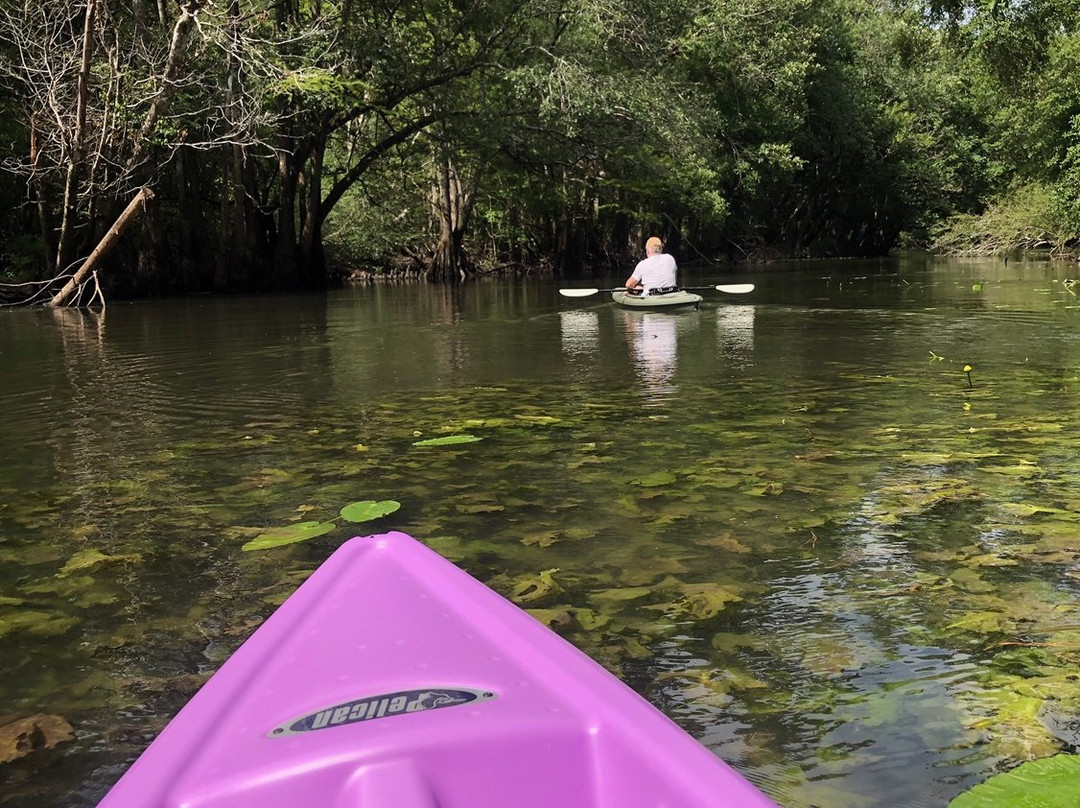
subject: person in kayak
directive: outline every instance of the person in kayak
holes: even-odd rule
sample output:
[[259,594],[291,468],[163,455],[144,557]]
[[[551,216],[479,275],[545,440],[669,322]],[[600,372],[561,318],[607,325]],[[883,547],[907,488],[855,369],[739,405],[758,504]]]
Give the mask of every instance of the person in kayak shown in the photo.
[[649,294],[656,290],[674,289],[676,285],[677,264],[672,256],[663,252],[664,245],[660,238],[653,236],[647,240],[645,248],[646,257],[637,264],[633,272],[624,284],[631,294]]

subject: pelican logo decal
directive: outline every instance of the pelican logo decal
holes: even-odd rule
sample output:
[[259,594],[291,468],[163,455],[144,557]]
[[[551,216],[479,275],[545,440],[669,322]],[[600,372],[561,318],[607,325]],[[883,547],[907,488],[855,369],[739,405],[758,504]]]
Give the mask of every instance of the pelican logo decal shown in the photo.
[[281,737],[387,717],[462,705],[495,698],[495,694],[489,691],[464,688],[430,688],[382,694],[324,708],[279,725],[269,733],[269,737]]

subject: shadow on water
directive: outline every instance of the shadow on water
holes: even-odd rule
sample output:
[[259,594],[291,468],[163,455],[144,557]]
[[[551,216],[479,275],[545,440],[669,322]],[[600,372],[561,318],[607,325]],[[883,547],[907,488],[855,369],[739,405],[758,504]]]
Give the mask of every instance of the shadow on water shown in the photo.
[[[568,301],[544,282],[369,286],[323,297],[178,301],[109,307],[107,315],[21,310],[0,315],[0,353],[6,365],[0,407],[0,688],[5,713],[61,715],[75,726],[75,739],[3,764],[2,805],[92,806],[134,756],[257,624],[356,528],[257,553],[239,547],[268,528],[335,517],[344,504],[362,499],[398,499],[402,510],[358,532],[391,528],[409,531],[530,611],[627,681],[788,808],[940,805],[997,769],[1074,747],[1080,655],[1077,404],[1080,375],[1080,315],[1072,290],[1046,265],[896,262],[866,267],[821,264],[762,271],[749,300],[708,297],[700,310],[673,314],[625,312],[600,299]],[[476,443],[424,449],[417,440],[462,433],[480,437]]]

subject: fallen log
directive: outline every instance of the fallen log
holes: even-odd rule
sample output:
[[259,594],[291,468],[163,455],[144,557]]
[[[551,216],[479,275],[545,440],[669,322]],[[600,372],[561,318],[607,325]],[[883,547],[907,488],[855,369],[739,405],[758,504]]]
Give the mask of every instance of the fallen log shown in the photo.
[[57,307],[63,304],[94,270],[96,265],[111,249],[139,212],[144,202],[153,198],[154,194],[150,187],[144,186],[129,203],[75,274],[64,286],[46,305],[50,307]]

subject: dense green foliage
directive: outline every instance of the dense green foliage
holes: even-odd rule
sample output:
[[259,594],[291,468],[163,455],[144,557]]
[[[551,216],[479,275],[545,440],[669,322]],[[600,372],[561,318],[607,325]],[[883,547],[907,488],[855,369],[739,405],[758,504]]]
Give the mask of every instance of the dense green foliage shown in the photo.
[[900,245],[936,243],[944,249],[990,252],[1033,246],[1069,247],[1080,233],[1080,8],[1074,0],[921,3],[903,0],[674,0],[659,7],[637,0],[513,0],[284,2],[187,0],[167,9],[145,2],[47,0],[0,12],[0,104],[7,171],[0,182],[0,270],[8,277],[51,277],[79,264],[139,188],[149,184],[156,196],[112,258],[111,285],[133,293],[326,285],[342,269],[398,267],[448,280],[503,267],[540,266],[564,273],[630,260],[648,233],[660,232],[679,256],[880,255]]

